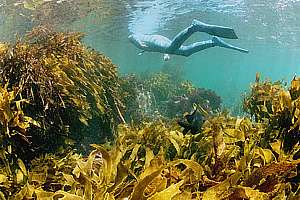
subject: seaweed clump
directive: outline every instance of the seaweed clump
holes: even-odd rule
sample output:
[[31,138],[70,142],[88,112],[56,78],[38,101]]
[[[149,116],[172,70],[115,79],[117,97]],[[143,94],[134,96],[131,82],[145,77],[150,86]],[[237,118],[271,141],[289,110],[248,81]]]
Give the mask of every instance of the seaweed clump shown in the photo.
[[[256,81],[251,92],[245,99],[245,108],[255,118],[241,117],[233,117],[224,112],[207,112],[200,132],[194,135],[183,134],[181,128],[173,121],[142,122],[137,125],[118,124],[115,141],[102,144],[91,144],[92,151],[87,156],[81,155],[67,147],[59,151],[55,150],[69,139],[73,139],[77,143],[90,140],[101,142],[106,137],[111,136],[119,121],[124,121],[122,116],[123,102],[129,105],[136,99],[135,87],[131,87],[131,83],[136,84],[149,82],[145,94],[157,95],[156,108],[163,113],[165,100],[181,92],[181,88],[169,91],[174,85],[164,85],[170,80],[163,75],[144,81],[133,78],[120,88],[115,66],[103,55],[84,47],[80,41],[81,35],[76,33],[57,33],[39,29],[31,33],[24,42],[20,41],[13,45],[0,45],[0,75],[1,79],[0,96],[1,147],[0,152],[0,199],[103,199],[107,200],[122,199],[138,200],[173,199],[201,199],[205,200],[216,199],[299,199],[299,166],[300,162],[298,137],[299,125],[299,111],[300,79],[294,78],[288,90],[282,84]],[[189,84],[182,86],[182,92],[186,94],[195,90]],[[153,104],[146,101],[146,107],[138,107],[146,111]]]
[[145,76],[129,75],[122,77],[122,82],[121,87],[124,92],[124,99],[126,107],[126,121],[141,122],[144,120],[151,121],[158,119],[171,119],[182,116],[185,113],[190,111],[194,104],[199,105],[209,112],[214,112],[221,109],[221,99],[214,91],[196,87],[191,82],[183,80],[178,74],[172,74],[164,72],[158,72],[160,73],[155,73]]
[[268,121],[268,128],[265,133],[264,137],[266,140],[266,142],[276,142],[279,138],[283,143],[283,148],[286,153],[293,150],[295,145],[299,143],[300,133],[299,134],[300,126],[300,103],[300,79],[295,77],[293,78],[289,87],[285,87],[282,82],[277,82],[273,83],[269,81],[260,82],[258,77],[256,81],[252,86],[252,89],[249,95],[245,97],[244,104],[244,109],[254,117],[255,121],[259,122],[264,121]]
[[92,144],[93,150],[87,158],[70,152],[63,156],[47,155],[33,160],[30,169],[24,171],[23,186],[16,189],[11,195],[18,199],[31,198],[44,198],[97,199],[122,199],[127,198],[132,200],[139,199],[209,199],[296,199],[300,191],[292,189],[290,179],[297,175],[296,167],[300,160],[292,160],[292,155],[278,160],[271,150],[260,146],[259,142],[267,125],[263,123],[253,123],[247,118],[235,118],[223,113],[209,118],[204,124],[202,133],[195,135],[183,135],[177,127],[171,124],[167,125],[162,122],[148,123],[139,128],[123,125],[119,126],[119,134],[114,145],[100,145]]
[[[28,161],[39,153],[54,152],[59,146],[64,145],[65,139],[73,139],[79,145],[83,145],[89,141],[93,140],[103,141],[107,138],[113,137],[115,127],[120,120],[122,105],[119,93],[117,69],[108,58],[103,55],[85,47],[80,41],[82,34],[78,33],[64,33],[52,32],[46,29],[40,28],[33,30],[24,41],[18,41],[12,45],[4,45],[0,53],[0,76],[1,84],[4,89],[2,95],[6,95],[1,110],[2,115],[1,124],[2,147],[12,145],[14,152],[21,158]],[[12,120],[10,112],[16,112],[17,118],[8,127],[7,122]],[[21,123],[28,122],[25,127]]]

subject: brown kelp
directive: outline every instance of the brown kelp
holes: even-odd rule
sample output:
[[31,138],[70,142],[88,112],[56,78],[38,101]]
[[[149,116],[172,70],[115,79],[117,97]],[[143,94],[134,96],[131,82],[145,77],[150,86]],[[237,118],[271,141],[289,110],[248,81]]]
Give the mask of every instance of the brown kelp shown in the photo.
[[[80,41],[81,35],[77,33],[64,33],[50,32],[44,29],[36,29],[23,41],[19,41],[12,45],[0,44],[0,127],[0,199],[103,199],[107,200],[122,199],[138,200],[142,199],[188,199],[299,199],[299,146],[298,141],[299,121],[298,117],[299,79],[295,77],[289,88],[279,83],[260,82],[258,77],[245,101],[245,108],[253,117],[234,117],[225,112],[207,112],[200,132],[194,135],[184,134],[175,121],[170,120],[146,122],[142,120],[137,124],[118,124],[122,119],[123,102],[130,106],[135,97],[135,83],[138,88],[140,79],[131,78],[119,80],[115,66],[103,55],[83,46]],[[160,74],[152,79],[147,79],[149,87],[161,98],[159,102],[169,99],[171,95],[187,94],[196,90],[191,84],[179,81],[183,86],[169,92],[169,88],[174,88],[167,76]],[[73,143],[91,143],[91,150],[87,156],[73,150]],[[110,137],[118,125],[115,140],[103,143],[105,137]],[[200,107],[206,106],[199,101]],[[122,90],[118,85],[122,81]]]
[[[46,155],[33,160],[30,170],[23,169],[25,173],[20,177],[24,177],[22,187],[16,187],[12,195],[15,199],[34,198],[38,199],[47,198],[96,199],[220,199],[296,199],[298,190],[293,189],[290,180],[297,175],[296,167],[300,160],[292,160],[291,156],[278,160],[271,150],[258,145],[266,127],[265,123],[253,123],[247,118],[236,118],[224,113],[209,118],[204,124],[202,133],[195,135],[183,135],[177,127],[171,124],[167,125],[161,122],[153,123],[146,123],[143,128],[130,127],[123,125],[119,127],[119,134],[114,145],[91,145],[94,149],[86,158],[68,151],[62,156]],[[2,173],[3,181],[0,185],[10,192],[6,176]],[[7,191],[1,195],[7,196]]]
[[33,127],[29,127],[25,132],[21,129],[14,128],[15,132],[22,136],[11,142],[20,147],[15,149],[20,157],[23,154],[23,158],[30,159],[35,153],[39,153],[52,151],[64,143],[64,138],[71,138],[78,143],[84,143],[94,139],[103,140],[107,137],[113,137],[114,128],[118,122],[122,119],[121,111],[123,106],[120,98],[118,80],[116,66],[105,56],[85,47],[80,41],[82,35],[78,33],[61,33],[48,31],[47,29],[40,28],[32,31],[24,41],[19,41],[12,45],[8,45],[3,48],[0,54],[0,71],[1,85],[9,92],[15,91],[12,101],[19,102],[16,107],[27,116],[31,117],[36,122]]
[[273,83],[269,81],[260,82],[258,77],[252,88],[251,93],[245,97],[244,103],[244,107],[246,111],[250,113],[254,118],[257,122],[264,121],[268,121],[268,128],[265,133],[264,138],[269,142],[276,142],[279,138],[283,143],[283,148],[285,152],[289,152],[293,150],[293,147],[299,142],[300,134],[299,136],[300,120],[299,114],[300,108],[299,99],[300,89],[300,82],[299,78],[294,77],[289,87],[285,87],[282,82],[277,82]]
[[202,88],[195,87],[191,82],[183,80],[178,74],[171,74],[163,72],[155,73],[145,76],[132,75],[123,76],[121,87],[126,95],[124,99],[126,107],[126,117],[128,121],[132,120],[136,123],[145,120],[154,120],[161,118],[171,119],[180,116],[186,112],[190,112],[194,104],[198,104],[208,111],[215,111],[221,108],[221,98],[213,91]]

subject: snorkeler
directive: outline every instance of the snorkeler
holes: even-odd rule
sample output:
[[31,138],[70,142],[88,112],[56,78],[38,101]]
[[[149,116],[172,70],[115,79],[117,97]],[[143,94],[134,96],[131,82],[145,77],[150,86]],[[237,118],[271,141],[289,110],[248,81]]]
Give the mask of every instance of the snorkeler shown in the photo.
[[[131,34],[128,38],[137,48],[144,50],[138,54],[140,55],[146,51],[153,52],[159,52],[164,54],[164,60],[169,60],[170,58],[169,54],[179,55],[184,56],[189,56],[199,51],[216,46],[236,50],[244,53],[248,53],[248,50],[237,47],[234,46],[225,42],[218,37],[233,39],[238,39],[238,38],[233,29],[228,27],[219,26],[207,24],[194,19],[191,25],[176,35],[172,41],[164,36],[158,35],[136,34]],[[213,36],[211,40],[196,42],[187,46],[182,44],[195,32],[204,32]]]

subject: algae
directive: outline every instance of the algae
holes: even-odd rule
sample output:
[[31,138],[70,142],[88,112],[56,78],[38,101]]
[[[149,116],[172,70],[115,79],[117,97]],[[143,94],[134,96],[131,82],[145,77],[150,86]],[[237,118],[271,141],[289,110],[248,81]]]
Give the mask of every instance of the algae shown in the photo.
[[[12,125],[8,127],[4,124],[2,128],[14,130],[17,134],[13,139],[13,145],[20,148],[14,148],[19,156],[25,160],[29,160],[37,154],[54,151],[60,146],[64,144],[65,139],[74,139],[77,145],[85,145],[88,140],[98,139],[99,141],[103,140],[107,137],[113,137],[114,127],[122,120],[121,111],[123,107],[122,101],[120,98],[119,83],[117,75],[117,69],[107,57],[83,46],[80,40],[83,34],[75,33],[64,33],[52,32],[47,29],[41,28],[37,28],[27,35],[26,39],[7,46],[1,53],[0,58],[0,70],[1,84],[5,87],[7,91],[13,94],[10,100],[16,102],[7,102],[3,109],[8,110],[8,109],[19,110],[18,114],[19,118],[24,114],[21,120],[30,122],[33,126],[27,126],[26,132],[23,127]],[[101,126],[96,132],[90,127]],[[13,115],[10,113],[3,113],[7,115]]]
[[132,74],[122,77],[121,87],[124,92],[124,102],[126,108],[125,117],[127,122],[133,121],[133,123],[139,123],[143,121],[152,121],[158,119],[167,119],[165,120],[181,117],[185,112],[190,112],[194,104],[198,104],[199,105],[209,112],[214,112],[221,109],[221,99],[214,91],[196,87],[190,82],[183,79],[181,74],[161,72],[144,75],[138,75]]
[[[244,101],[244,107],[250,116],[235,117],[226,112],[206,110],[206,119],[202,126],[200,133],[193,135],[183,134],[175,119],[163,120],[142,120],[137,123],[123,123],[123,103],[134,107],[136,98],[135,87],[130,87],[140,81],[137,77],[118,78],[116,67],[103,55],[82,45],[80,41],[81,34],[49,32],[45,29],[36,29],[23,41],[19,41],[15,44],[1,44],[0,59],[0,75],[1,79],[0,98],[1,145],[0,154],[0,199],[104,199],[108,200],[119,199],[232,199],[299,199],[299,194],[299,111],[300,79],[295,77],[288,87],[279,82],[260,81],[258,77]],[[162,103],[171,94],[178,94],[179,89],[168,91],[173,87],[168,76],[161,73],[146,80]],[[87,156],[80,151],[76,151],[72,145],[80,143],[89,135],[92,140]],[[95,131],[112,133],[115,128],[115,138],[104,143],[105,134],[95,133]],[[179,91],[188,94],[196,89],[188,84]],[[208,97],[197,92],[198,99]],[[99,123],[97,129],[92,123]],[[64,144],[61,149],[58,141]],[[53,148],[51,141],[57,145]]]
[[[260,124],[254,124],[247,118],[233,118],[222,114],[218,116],[214,116],[204,126],[204,136],[196,135],[183,135],[180,131],[174,130],[172,126],[167,127],[161,122],[157,124],[145,124],[144,128],[133,128],[121,124],[115,145],[103,146],[92,144],[93,150],[87,158],[70,152],[60,157],[51,155],[33,160],[26,185],[16,193],[16,198],[45,197],[54,198],[103,199],[120,199],[124,198],[135,199],[176,199],[180,198],[191,199],[268,199],[281,196],[285,198],[297,195],[297,190],[293,191],[289,180],[297,174],[295,170],[300,160],[293,161],[289,159],[278,161],[269,149],[265,149],[256,145],[263,128]],[[195,143],[198,147],[196,152],[186,153],[191,142]],[[195,155],[203,150],[207,157],[199,160]],[[175,148],[174,156],[170,158],[168,152]],[[217,137],[215,131],[221,131],[223,135]],[[246,137],[238,136],[240,133]]]

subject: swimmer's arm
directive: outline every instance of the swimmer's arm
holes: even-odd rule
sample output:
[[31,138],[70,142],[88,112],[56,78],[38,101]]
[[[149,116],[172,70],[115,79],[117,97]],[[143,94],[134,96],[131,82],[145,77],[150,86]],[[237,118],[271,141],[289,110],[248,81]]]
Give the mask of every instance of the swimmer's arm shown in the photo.
[[143,40],[137,39],[136,38],[136,42],[137,42],[139,46],[144,47],[149,47],[144,43],[146,42],[141,41]]

